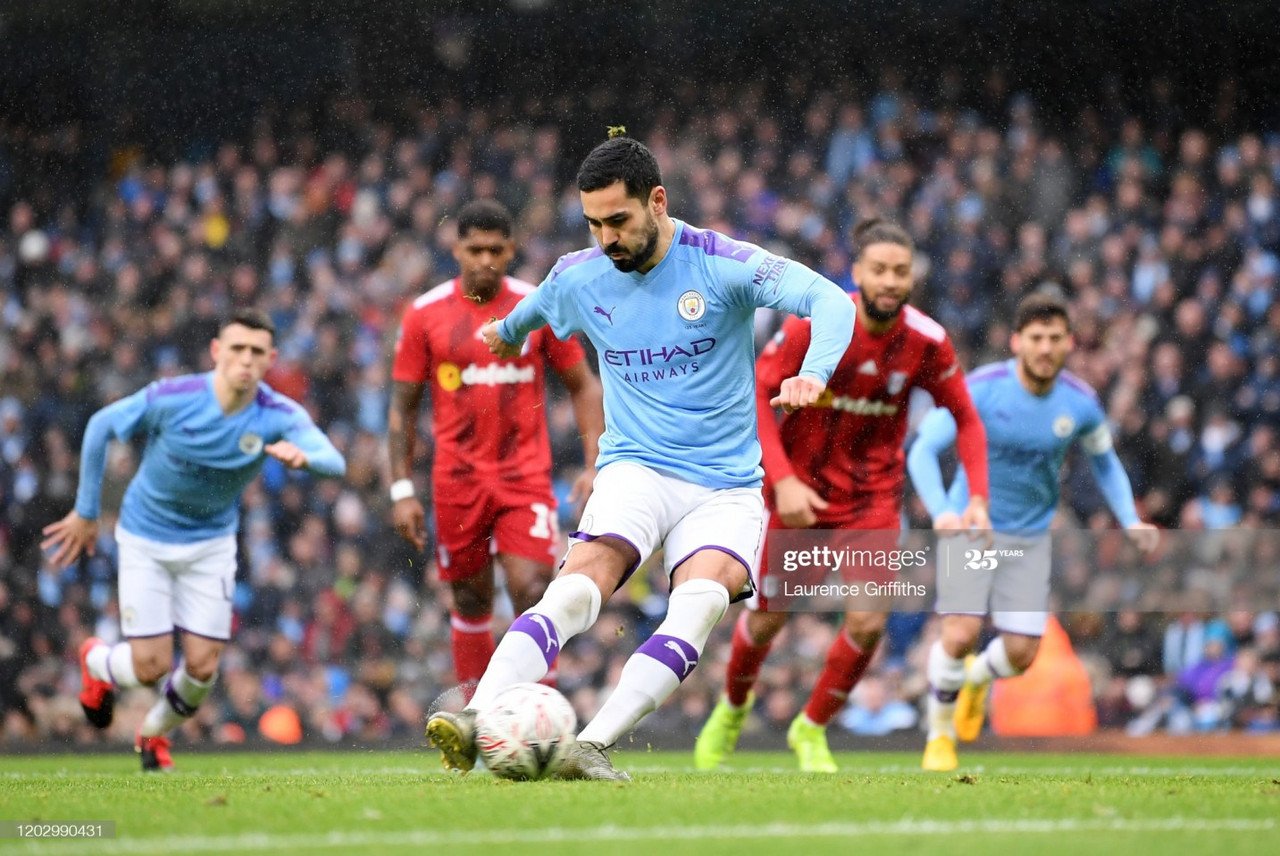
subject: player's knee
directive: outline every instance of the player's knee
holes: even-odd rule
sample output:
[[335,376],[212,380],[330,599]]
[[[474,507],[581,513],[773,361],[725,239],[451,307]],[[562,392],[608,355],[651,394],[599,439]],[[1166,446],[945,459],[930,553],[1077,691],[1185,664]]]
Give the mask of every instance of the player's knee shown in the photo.
[[746,634],[752,645],[757,646],[763,645],[772,641],[785,625],[789,617],[788,613],[778,613],[751,611],[747,613],[746,628]]
[[491,614],[493,606],[493,592],[490,588],[470,583],[470,579],[452,585],[453,604],[454,610],[460,615],[467,618],[481,618]]
[[215,655],[185,662],[184,668],[189,676],[202,683],[212,680],[217,674],[219,658]]
[[602,592],[595,582],[585,574],[569,573],[562,574],[550,583],[535,610],[550,617],[561,634],[562,640],[582,632],[594,624],[598,616],[603,600]]
[[139,654],[135,652],[134,657],[134,671],[139,682],[144,685],[151,685],[157,683],[167,676],[172,669],[173,665],[172,657],[159,653],[147,653]]
[[1026,671],[1033,663],[1040,645],[1039,637],[1014,636],[1006,635],[1004,640],[1006,653],[1010,664],[1019,672]]
[[517,612],[522,612],[536,604],[544,597],[549,584],[546,579],[539,576],[533,575],[521,581],[510,593]]
[[886,618],[882,613],[855,612],[846,613],[844,624],[844,630],[853,641],[863,650],[868,650],[877,644],[884,630]]

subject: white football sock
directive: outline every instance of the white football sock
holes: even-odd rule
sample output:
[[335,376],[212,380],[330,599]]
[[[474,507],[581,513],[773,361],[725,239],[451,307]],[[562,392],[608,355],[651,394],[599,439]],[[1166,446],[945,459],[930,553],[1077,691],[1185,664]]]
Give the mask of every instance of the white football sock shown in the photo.
[[578,741],[609,747],[668,698],[695,667],[711,631],[727,611],[730,599],[728,591],[719,583],[705,579],[691,579],[676,587],[669,599],[667,616],[655,632],[629,659],[622,670],[618,685],[597,714],[578,736]]
[[498,693],[515,683],[538,681],[543,678],[565,642],[590,627],[597,619],[602,601],[600,589],[586,575],[576,573],[563,575],[549,583],[542,600],[514,621],[496,648],[488,666],[467,706],[471,710],[480,710],[487,706]]
[[180,663],[177,669],[171,674],[162,687],[160,697],[147,713],[141,728],[141,736],[148,737],[163,735],[186,719],[194,715],[199,705],[208,695],[216,680],[216,675],[204,683],[187,674],[184,663]]
[[91,675],[96,679],[107,681],[119,688],[131,688],[141,686],[134,669],[132,648],[127,640],[111,646],[104,644],[95,646],[86,656],[86,664]]
[[940,641],[935,641],[929,651],[927,670],[929,689],[927,696],[928,730],[928,740],[944,735],[955,739],[954,715],[958,693],[964,682],[965,676],[964,661],[948,655]]
[[967,682],[977,685],[985,684],[995,678],[1008,678],[1020,674],[1020,670],[1016,669],[1009,660],[1003,636],[997,636],[975,659],[968,669],[965,678]]

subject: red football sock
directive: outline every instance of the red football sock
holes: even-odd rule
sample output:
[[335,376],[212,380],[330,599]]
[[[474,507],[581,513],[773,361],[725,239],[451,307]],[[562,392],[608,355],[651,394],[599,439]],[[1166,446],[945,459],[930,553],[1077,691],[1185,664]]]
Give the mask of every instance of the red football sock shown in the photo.
[[748,611],[744,610],[736,623],[732,639],[731,651],[726,673],[726,696],[729,702],[736,707],[741,707],[745,702],[757,679],[760,669],[770,650],[772,640],[759,646],[755,646],[747,634]]
[[496,646],[493,636],[491,616],[466,617],[451,612],[451,645],[457,682],[466,688],[468,700],[476,682],[482,677]]
[[855,645],[842,629],[829,649],[822,672],[805,707],[805,714],[813,722],[820,725],[826,725],[846,703],[849,693],[860,679],[875,651],[874,647],[865,652]]

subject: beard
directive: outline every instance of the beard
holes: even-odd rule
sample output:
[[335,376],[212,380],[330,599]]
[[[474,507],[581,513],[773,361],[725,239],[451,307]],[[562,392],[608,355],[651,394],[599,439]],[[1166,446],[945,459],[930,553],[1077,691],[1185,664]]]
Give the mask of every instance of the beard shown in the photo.
[[1064,365],[1050,361],[1045,369],[1042,365],[1030,359],[1022,359],[1022,365],[1023,371],[1026,376],[1038,382],[1047,384],[1055,379],[1062,370]]
[[863,300],[863,306],[864,310],[869,318],[876,322],[881,323],[891,321],[899,315],[908,300],[904,299],[889,310],[883,310],[877,307],[875,301],[869,300]]
[[603,249],[606,255],[622,251],[629,253],[621,258],[609,258],[618,271],[626,273],[633,272],[650,260],[656,251],[659,235],[659,230],[656,220],[649,218],[645,235],[645,241],[638,251],[632,252],[627,250],[616,242]]

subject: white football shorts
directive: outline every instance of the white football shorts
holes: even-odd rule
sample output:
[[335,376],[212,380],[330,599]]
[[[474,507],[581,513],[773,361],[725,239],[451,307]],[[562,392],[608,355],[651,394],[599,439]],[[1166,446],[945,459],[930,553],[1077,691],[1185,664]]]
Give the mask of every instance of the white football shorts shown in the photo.
[[989,549],[969,547],[969,542],[960,541],[964,558],[957,551],[955,560],[939,564],[936,611],[940,614],[986,615],[990,611],[993,626],[999,631],[1036,637],[1043,636],[1047,624],[1052,550],[1049,537],[997,533]]
[[115,535],[119,550],[118,584],[122,634],[126,637],[150,637],[171,633],[175,628],[218,641],[229,641],[232,625],[234,580],[236,569],[236,538],[231,534],[187,544],[173,544],[158,542],[132,534],[117,526]]
[[[708,548],[726,553],[741,562],[748,572],[748,585],[733,600],[745,599],[753,592],[764,529],[764,503],[760,487],[716,489],[694,484],[632,462],[620,461],[605,466],[596,477],[593,491],[572,539],[587,541],[608,535],[629,542],[640,555],[638,567],[662,547],[664,569],[669,580],[676,568],[695,553]],[[623,581],[635,571],[632,567]]]

